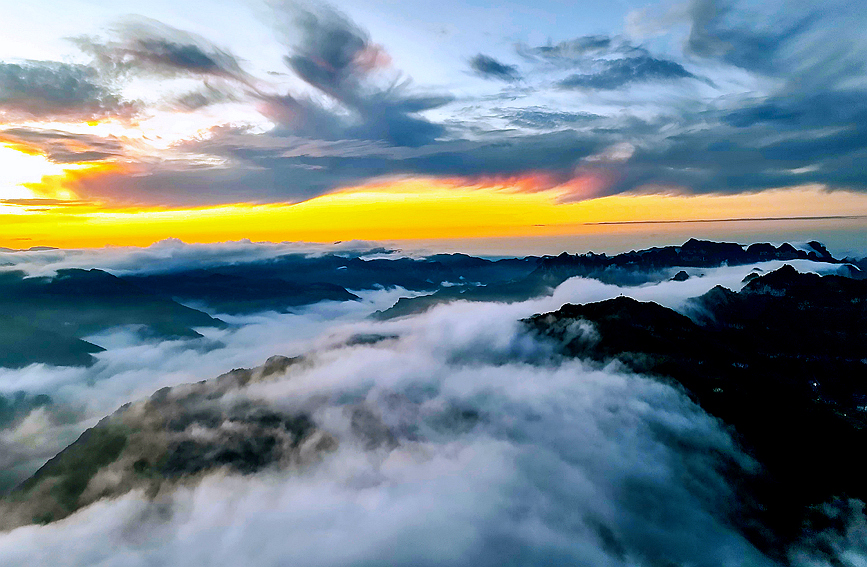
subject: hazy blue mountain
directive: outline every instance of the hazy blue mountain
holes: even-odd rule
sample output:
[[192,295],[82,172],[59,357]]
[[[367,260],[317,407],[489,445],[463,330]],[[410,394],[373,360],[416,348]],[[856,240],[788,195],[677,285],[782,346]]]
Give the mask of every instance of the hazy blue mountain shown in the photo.
[[213,311],[232,314],[268,311],[287,312],[292,308],[326,300],[341,301],[357,300],[358,296],[335,284],[318,282],[300,283],[274,277],[250,277],[231,272],[226,274],[221,270],[197,270],[186,272],[140,276],[126,276],[124,280],[146,291],[171,297],[181,301],[203,304]]
[[86,366],[94,363],[95,359],[91,354],[103,351],[101,347],[79,339],[34,326],[24,321],[0,314],[0,366],[16,368],[39,362],[59,366]]
[[132,325],[140,329],[143,334],[164,338],[201,336],[194,327],[223,326],[222,322],[200,311],[182,305],[168,298],[155,295],[101,270],[66,269],[58,271],[56,277],[27,277],[20,271],[0,272],[0,365],[18,367],[37,362],[58,365],[89,365],[94,360],[91,354],[103,350],[98,346],[85,342],[80,338],[114,327]]
[[612,256],[590,253],[579,255],[562,254],[558,256],[529,257],[524,259],[527,265],[533,265],[534,269],[524,276],[508,281],[482,283],[486,285],[442,288],[430,295],[401,299],[394,307],[375,314],[381,320],[421,312],[439,303],[457,300],[517,302],[548,293],[568,279],[577,276],[595,279],[613,285],[628,286],[669,279],[675,275],[670,269],[680,267],[693,267],[710,268],[725,265],[739,265],[772,260],[810,259],[816,261],[838,263],[821,243],[815,242],[809,244],[810,251],[797,249],[786,243],[778,247],[765,243],[744,246],[733,243],[721,243],[691,239],[681,246],[656,247]]
[[[137,325],[143,333],[159,337],[198,337],[195,327],[220,326],[222,322],[184,303],[216,313],[241,314],[272,310],[282,312],[321,301],[355,301],[359,297],[349,291],[399,287],[428,295],[400,299],[394,306],[374,315],[383,319],[417,313],[439,303],[457,300],[515,302],[546,294],[571,277],[580,276],[618,285],[635,285],[672,278],[677,267],[712,267],[770,260],[805,259],[837,263],[820,243],[812,242],[803,251],[788,245],[753,244],[747,247],[732,243],[717,243],[692,239],[680,246],[661,247],[610,256],[595,253],[493,260],[458,254],[439,254],[424,258],[388,258],[333,254],[318,255],[288,254],[271,260],[236,263],[222,266],[118,277],[101,270],[63,269],[54,277],[25,277],[23,271],[0,272],[0,316],[7,322],[0,334],[0,366],[21,366],[38,361],[57,365],[87,365],[100,347],[78,340],[102,330],[123,325]],[[857,276],[857,266],[848,268]]]

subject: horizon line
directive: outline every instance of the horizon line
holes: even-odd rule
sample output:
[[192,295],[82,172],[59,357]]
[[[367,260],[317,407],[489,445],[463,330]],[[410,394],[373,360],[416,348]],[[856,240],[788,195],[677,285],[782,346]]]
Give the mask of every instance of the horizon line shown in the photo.
[[867,215],[825,215],[827,216],[789,217],[747,217],[716,219],[693,219],[671,220],[648,220],[626,221],[606,221],[586,222],[581,224],[585,226],[598,225],[617,225],[640,224],[672,224],[695,223],[730,222],[763,221],[804,220],[856,219],[863,218],[867,218]]

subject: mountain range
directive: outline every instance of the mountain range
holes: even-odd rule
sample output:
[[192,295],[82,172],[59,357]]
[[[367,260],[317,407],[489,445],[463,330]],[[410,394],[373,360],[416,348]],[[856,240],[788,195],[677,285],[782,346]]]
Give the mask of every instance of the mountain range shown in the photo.
[[[701,407],[733,428],[743,448],[763,466],[757,475],[741,478],[741,507],[733,521],[742,526],[758,547],[782,560],[788,547],[828,528],[829,517],[821,512],[823,503],[835,502],[844,509],[848,499],[867,500],[860,453],[851,449],[867,443],[867,338],[867,281],[831,275],[799,273],[789,265],[750,280],[738,293],[719,286],[689,302],[689,317],[654,303],[624,297],[583,305],[565,305],[556,312],[538,315],[524,322],[531,331],[554,340],[564,355],[610,364],[614,360],[636,372],[653,375],[684,388]],[[588,326],[584,332],[574,331],[579,324]],[[811,547],[821,546],[820,540],[810,541]],[[845,514],[836,520],[844,524]]]
[[[368,260],[327,256],[310,259],[310,272],[301,271],[302,259],[293,256],[247,265],[242,265],[168,274],[119,277],[97,270],[63,270],[52,278],[28,278],[19,272],[2,273],[6,315],[15,326],[6,327],[8,346],[30,342],[23,350],[38,358],[41,347],[90,357],[100,348],[75,337],[117,325],[142,325],[165,337],[195,337],[195,327],[225,324],[172,298],[235,306],[240,311],[264,306],[284,308],[313,301],[319,293],[334,301],[358,299],[343,286],[388,285],[432,293],[395,306],[379,318],[412,313],[438,302],[456,299],[512,301],[543,293],[576,274],[621,283],[690,279],[689,270],[772,261],[805,260],[841,265],[840,275],[801,273],[788,264],[767,273],[754,267],[736,291],[718,286],[686,303],[679,311],[624,296],[587,304],[569,304],[521,321],[523,332],[552,347],[551,357],[578,358],[601,369],[615,365],[680,389],[705,411],[724,423],[743,452],[758,464],[753,469],[717,456],[738,500],[724,519],[769,558],[787,565],[794,549],[808,548],[833,563],[836,555],[829,534],[842,534],[858,511],[851,503],[867,500],[858,450],[867,440],[867,282],[854,262],[837,261],[817,242],[802,250],[789,246],[753,245],[748,247],[691,240],[683,245],[617,255],[567,255],[495,261],[452,254],[424,259]],[[307,358],[275,356],[258,368],[233,370],[213,380],[162,389],[146,399],[129,403],[91,428],[0,501],[1,528],[57,521],[103,498],[139,491],[154,499],[215,472],[248,476],[266,469],[304,469],[351,438],[367,451],[391,451],[406,439],[364,402],[342,406],[350,427],[349,437],[334,436],[312,411],[269,404],[239,393],[306,367]],[[446,411],[449,431],[470,431],[484,418],[476,409],[457,407]],[[49,397],[0,400],[8,422],[51,402]],[[369,345],[398,338],[390,335],[360,335],[347,338],[345,345]],[[280,282],[295,270],[305,282],[282,289]],[[87,364],[87,359],[58,357],[54,364]],[[21,365],[21,355],[6,349],[6,359]],[[239,278],[259,283],[234,287]],[[55,326],[66,333],[44,334]]]
[[556,286],[576,275],[624,287],[672,278],[681,267],[708,268],[773,260],[804,259],[841,265],[853,279],[863,277],[855,261],[838,261],[817,241],[798,249],[791,245],[753,244],[749,246],[692,239],[680,246],[668,246],[614,255],[596,254],[546,256],[490,260],[461,254],[440,254],[422,258],[370,258],[349,254],[327,254],[316,256],[289,254],[268,260],[227,264],[208,268],[184,269],[161,272],[158,266],[142,273],[115,275],[99,269],[61,269],[53,276],[31,277],[19,270],[0,271],[0,366],[21,367],[36,363],[63,365],[91,365],[103,347],[88,341],[88,336],[123,325],[148,338],[192,338],[201,336],[195,328],[226,326],[218,315],[248,314],[265,311],[287,312],[322,301],[357,301],[357,291],[396,287],[412,292],[389,308],[373,314],[376,319],[387,319],[422,312],[434,305],[457,300],[513,302],[551,293]]

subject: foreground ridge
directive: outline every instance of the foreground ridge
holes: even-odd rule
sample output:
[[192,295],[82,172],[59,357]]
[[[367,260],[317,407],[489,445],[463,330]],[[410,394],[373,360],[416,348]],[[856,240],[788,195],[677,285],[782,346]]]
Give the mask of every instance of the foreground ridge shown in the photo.
[[[755,477],[743,479],[741,517],[736,519],[757,547],[781,559],[792,545],[806,545],[822,550],[822,542],[810,538],[822,528],[845,525],[849,498],[867,499],[859,452],[853,449],[867,444],[867,385],[862,381],[867,365],[867,282],[831,275],[801,274],[789,265],[753,279],[738,293],[719,287],[691,301],[687,309],[691,318],[659,305],[624,297],[583,305],[564,305],[560,310],[524,320],[531,332],[555,340],[564,355],[590,359],[606,364],[613,360],[635,371],[655,375],[680,384],[707,411],[734,427],[741,445],[764,467]],[[819,511],[829,503],[842,509],[835,519]]]
[[252,369],[236,369],[213,380],[161,389],[145,400],[127,404],[86,431],[73,443],[45,464],[31,477],[0,502],[0,530],[30,523],[46,523],[61,519],[102,498],[119,496],[133,490],[142,490],[152,498],[181,484],[195,482],[207,474],[219,471],[247,475],[271,467],[300,467],[315,460],[319,454],[336,447],[336,439],[319,430],[307,413],[281,411],[243,397],[224,400],[224,396],[252,384],[284,374],[302,359],[275,356],[259,367]]

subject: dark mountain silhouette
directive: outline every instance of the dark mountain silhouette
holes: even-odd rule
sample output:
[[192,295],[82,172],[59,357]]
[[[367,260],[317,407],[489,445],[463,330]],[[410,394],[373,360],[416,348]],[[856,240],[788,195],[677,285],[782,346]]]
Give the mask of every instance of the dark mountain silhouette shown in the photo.
[[[147,399],[127,404],[86,431],[74,442],[47,462],[29,478],[0,500],[0,531],[32,523],[47,523],[61,519],[102,498],[112,498],[139,488],[151,497],[180,485],[192,483],[215,471],[237,474],[251,474],[269,468],[302,467],[337,447],[337,439],[319,428],[308,414],[301,411],[290,412],[273,408],[261,400],[246,398],[238,392],[249,385],[284,374],[303,359],[274,356],[258,367],[251,369],[235,369],[212,380],[160,389]],[[376,415],[361,404],[350,408],[353,433],[371,448],[394,442],[388,429]]]
[[101,347],[82,340],[38,327],[21,320],[5,315],[0,315],[0,367],[20,368],[36,362],[60,366],[88,366],[94,364],[95,360],[92,354],[103,351]]
[[[819,506],[829,502],[841,505],[848,498],[867,499],[860,452],[867,439],[867,282],[831,275],[800,274],[789,265],[750,281],[738,294],[719,286],[691,302],[692,319],[654,303],[644,303],[625,297],[584,305],[564,305],[559,311],[530,318],[525,324],[535,332],[558,341],[563,353],[605,363],[615,358],[634,371],[660,376],[683,386],[704,409],[732,426],[745,450],[760,462],[764,469],[756,476],[741,476],[742,506],[739,517],[733,519],[757,546],[784,562],[787,548],[810,539],[814,531],[845,522],[845,515],[822,514]],[[576,332],[576,325],[589,324],[593,331]],[[809,545],[821,547],[822,543],[814,540]]]
[[523,260],[534,267],[531,272],[517,279],[501,282],[482,282],[486,285],[442,288],[430,295],[401,299],[394,307],[375,314],[378,319],[387,319],[425,311],[436,304],[458,300],[515,302],[550,293],[559,285],[568,279],[577,276],[596,279],[605,283],[623,286],[639,285],[650,282],[684,277],[671,271],[674,267],[712,268],[727,265],[740,265],[772,260],[806,259],[823,262],[838,263],[821,243],[809,242],[809,251],[799,250],[787,243],[778,247],[765,243],[753,244],[747,247],[733,243],[721,243],[691,239],[681,246],[657,247],[610,256],[591,252],[581,255],[562,254],[558,256],[528,257]]
[[200,337],[193,327],[224,326],[222,322],[202,312],[182,305],[170,299],[149,293],[102,270],[59,270],[55,277],[27,277],[20,271],[0,272],[0,366],[19,367],[38,362],[57,365],[87,365],[95,361],[90,354],[102,351],[100,347],[79,339],[115,326],[137,325],[143,333],[161,338]]
[[122,279],[146,291],[171,297],[181,301],[201,303],[214,310],[222,313],[235,314],[268,311],[286,312],[291,308],[326,300],[337,301],[359,300],[358,296],[335,284],[318,282],[300,284],[282,279],[270,277],[253,278],[230,273],[202,270],[188,272],[142,276],[127,276]]
[[313,257],[300,254],[289,254],[270,260],[236,264],[203,269],[177,271],[149,275],[123,276],[124,280],[152,293],[175,298],[181,301],[203,305],[213,311],[233,314],[272,310],[280,312],[325,300],[340,301],[355,300],[359,297],[346,290],[366,290],[399,287],[414,291],[436,291],[444,281],[462,284],[473,282],[502,282],[527,274],[535,268],[534,259],[506,259],[494,261],[461,254],[440,254],[421,259],[400,258],[392,259],[372,259],[334,254]]

